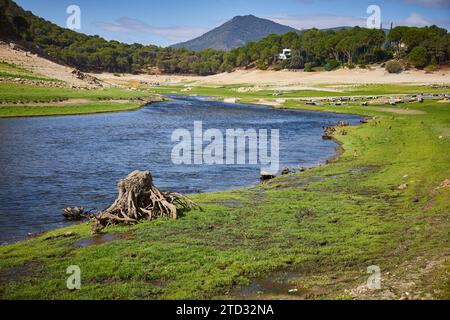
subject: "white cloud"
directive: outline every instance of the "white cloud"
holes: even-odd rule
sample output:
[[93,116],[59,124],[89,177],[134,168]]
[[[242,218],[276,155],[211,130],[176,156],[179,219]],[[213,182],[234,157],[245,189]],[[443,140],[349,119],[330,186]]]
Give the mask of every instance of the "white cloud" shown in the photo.
[[420,15],[420,14],[414,12],[410,14],[408,18],[405,19],[398,22],[398,25],[409,26],[416,26],[418,27],[429,26],[433,24]]
[[270,17],[269,19],[281,24],[287,25],[295,28],[300,30],[304,29],[308,29],[315,28],[322,29],[345,26],[367,26],[367,17],[363,18],[361,17],[347,16],[325,15],[286,15],[284,16],[280,16]]
[[156,35],[161,36],[170,40],[179,41],[184,41],[198,36],[206,32],[205,28],[177,26],[159,27],[149,25],[140,20],[127,17],[123,17],[113,22],[99,22],[95,25],[105,31],[118,33],[131,34],[139,34]]

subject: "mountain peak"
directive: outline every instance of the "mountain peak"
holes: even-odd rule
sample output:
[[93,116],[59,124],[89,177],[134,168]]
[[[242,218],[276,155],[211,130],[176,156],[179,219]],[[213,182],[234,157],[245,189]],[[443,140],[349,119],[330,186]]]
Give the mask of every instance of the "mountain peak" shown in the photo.
[[235,17],[230,20],[232,21],[248,19],[261,19],[251,14],[248,15],[241,15],[235,16]]
[[248,43],[248,42],[257,41],[271,34],[284,34],[290,32],[299,32],[296,29],[276,23],[270,20],[257,17],[250,14],[249,15],[237,16],[220,26],[195,39],[182,43],[177,44],[171,47],[178,48],[185,48],[193,50],[200,50],[210,48],[226,51],[242,46]]

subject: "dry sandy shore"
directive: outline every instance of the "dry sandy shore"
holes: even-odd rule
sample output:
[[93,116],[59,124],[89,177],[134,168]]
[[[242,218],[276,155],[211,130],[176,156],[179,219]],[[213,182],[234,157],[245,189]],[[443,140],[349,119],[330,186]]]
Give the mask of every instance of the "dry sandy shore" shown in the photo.
[[215,85],[236,84],[267,85],[290,86],[296,85],[306,89],[310,86],[320,84],[396,84],[400,83],[423,84],[437,84],[441,85],[450,83],[450,71],[447,69],[432,73],[428,73],[416,70],[406,71],[400,74],[388,74],[382,67],[370,70],[362,69],[356,69],[352,70],[342,69],[330,72],[320,72],[306,73],[308,72],[276,71],[244,70],[204,77],[194,76],[166,75],[122,75],[118,77],[112,74],[95,74],[96,77],[108,83],[124,85],[135,82],[146,84],[171,84],[192,83],[192,85]]
[[10,44],[0,41],[0,61],[11,63],[30,71],[36,75],[58,80],[65,82],[66,84],[78,87],[96,87],[91,85],[86,81],[78,78],[71,72],[75,69],[61,65],[21,49],[17,46],[11,46]]

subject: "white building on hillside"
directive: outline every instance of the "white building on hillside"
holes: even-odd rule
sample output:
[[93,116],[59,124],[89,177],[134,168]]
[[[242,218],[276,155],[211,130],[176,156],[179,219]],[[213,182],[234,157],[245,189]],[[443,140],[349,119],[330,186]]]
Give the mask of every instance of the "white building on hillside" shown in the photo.
[[278,58],[281,60],[286,60],[290,58],[291,58],[292,53],[291,49],[283,49],[283,52],[280,54],[279,54]]

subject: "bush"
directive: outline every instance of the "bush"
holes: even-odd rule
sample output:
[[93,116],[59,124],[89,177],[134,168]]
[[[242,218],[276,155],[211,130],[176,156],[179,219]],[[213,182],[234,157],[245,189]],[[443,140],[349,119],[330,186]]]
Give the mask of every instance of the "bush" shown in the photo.
[[433,64],[426,66],[424,69],[425,71],[430,72],[438,71],[439,67],[435,64]]
[[347,65],[348,69],[354,69],[357,67],[353,64],[349,64]]
[[306,63],[304,67],[304,71],[307,72],[313,72],[313,67],[311,63]]
[[360,64],[357,66],[361,69],[366,69],[367,68],[366,64],[362,64],[364,63]]
[[279,71],[283,69],[281,64],[275,64],[272,69],[275,71]]
[[426,48],[425,48],[421,46],[417,46],[409,53],[408,57],[408,61],[416,67],[418,68],[422,68],[426,66],[427,62],[426,55]]
[[268,69],[268,65],[263,61],[259,60],[256,64],[258,69],[262,70],[266,70]]
[[403,68],[399,61],[394,60],[390,60],[392,61],[387,62],[385,66],[386,71],[392,74],[397,74],[402,72],[403,70]]
[[328,60],[326,64],[324,65],[324,69],[327,71],[331,71],[337,69],[340,65],[341,64],[337,61],[333,59],[332,60]]

